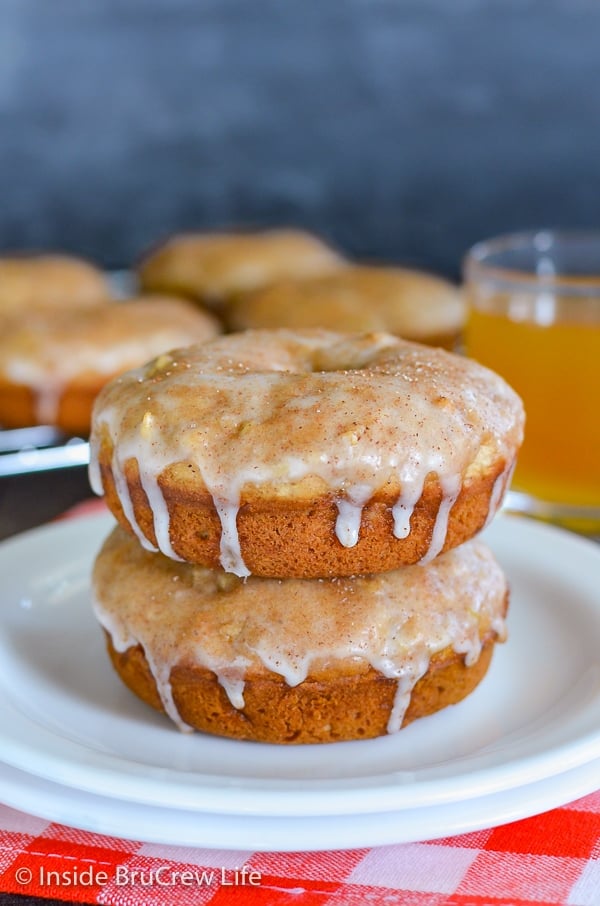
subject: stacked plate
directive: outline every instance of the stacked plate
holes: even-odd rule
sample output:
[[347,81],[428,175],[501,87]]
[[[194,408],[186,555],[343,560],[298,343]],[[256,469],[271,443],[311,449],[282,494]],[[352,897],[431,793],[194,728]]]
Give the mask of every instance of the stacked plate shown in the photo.
[[599,787],[600,779],[600,547],[568,533],[514,517],[500,516],[484,534],[512,584],[509,642],[497,648],[492,666],[481,686],[463,703],[412,725],[394,736],[374,740],[318,746],[280,747],[178,733],[165,718],[148,710],[123,687],[107,661],[102,635],[92,615],[89,578],[93,559],[109,527],[111,517],[99,516],[44,528],[0,544],[0,797],[5,803],[43,817],[102,833],[155,842],[234,849],[255,848],[257,839],[266,850],[308,850],[347,848],[437,838],[504,823],[560,805]]

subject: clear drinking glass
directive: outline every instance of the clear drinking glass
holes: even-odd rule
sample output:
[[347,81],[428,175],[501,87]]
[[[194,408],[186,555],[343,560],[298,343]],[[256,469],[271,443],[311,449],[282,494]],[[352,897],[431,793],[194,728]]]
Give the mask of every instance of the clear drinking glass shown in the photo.
[[465,256],[464,271],[468,310],[465,338],[465,353],[501,374],[523,398],[526,410],[525,438],[508,499],[508,507],[589,533],[600,534],[600,232],[564,232],[540,231],[503,236],[476,244]]

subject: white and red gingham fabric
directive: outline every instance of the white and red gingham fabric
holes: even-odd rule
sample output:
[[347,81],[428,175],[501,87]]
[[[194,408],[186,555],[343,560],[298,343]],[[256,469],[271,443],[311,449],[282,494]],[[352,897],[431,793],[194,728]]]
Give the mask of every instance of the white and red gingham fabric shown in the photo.
[[[577,801],[535,817],[491,829],[439,840],[346,851],[289,853],[213,850],[143,843],[143,827],[138,841],[129,841],[62,826],[0,805],[0,893],[16,893],[43,898],[118,906],[202,906],[236,906],[450,906],[600,906],[600,790]],[[71,517],[97,508],[98,504],[83,505],[68,513]]]
[[347,851],[287,853],[212,850],[127,841],[61,826],[0,806],[0,891],[114,906],[180,906],[207,904],[214,906],[391,906],[581,906],[600,905],[600,791],[545,814],[492,829],[440,840]]

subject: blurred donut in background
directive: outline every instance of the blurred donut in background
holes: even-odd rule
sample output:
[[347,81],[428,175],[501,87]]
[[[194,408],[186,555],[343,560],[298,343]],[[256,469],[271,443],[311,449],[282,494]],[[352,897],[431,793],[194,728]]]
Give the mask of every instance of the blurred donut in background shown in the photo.
[[108,380],[171,349],[205,341],[220,333],[220,325],[212,315],[181,299],[146,296],[117,303],[108,301],[73,310],[31,310],[26,317],[7,317],[0,332],[0,424],[9,429],[37,424],[50,424],[72,434],[88,434],[92,407],[99,391]]
[[321,239],[307,232],[294,229],[273,229],[259,232],[237,233],[196,233],[176,235],[147,255],[138,267],[138,275],[142,289],[148,292],[165,292],[192,298],[216,309],[222,308],[232,296],[264,287],[283,278],[303,279],[336,272],[346,264],[345,259]]
[[60,254],[0,256],[0,315],[24,313],[32,309],[55,311],[91,306],[111,297],[111,286],[105,274],[92,264],[82,259]]
[[286,279],[254,292],[236,297],[228,306],[224,316],[228,327],[233,330],[287,327],[293,329],[318,327],[356,332],[388,332],[412,341],[453,349],[460,337],[464,319],[464,306],[460,290],[451,283],[432,274],[396,267],[350,265],[330,274],[300,281]]

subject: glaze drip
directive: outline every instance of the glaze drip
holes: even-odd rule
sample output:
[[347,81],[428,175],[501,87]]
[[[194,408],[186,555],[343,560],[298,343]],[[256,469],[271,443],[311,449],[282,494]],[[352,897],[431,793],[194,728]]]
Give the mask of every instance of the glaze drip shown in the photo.
[[170,524],[170,518],[165,499],[158,481],[144,470],[140,470],[140,481],[143,489],[146,494],[153,517],[153,524],[158,550],[172,559],[181,562],[182,560],[174,550],[171,543],[169,530]]
[[427,552],[420,562],[424,564],[431,562],[441,551],[445,542],[450,512],[460,492],[461,484],[461,479],[459,475],[444,476],[440,481],[442,489],[442,498],[438,510],[434,524],[430,545]]
[[[152,544],[141,529],[139,525],[136,517],[127,479],[121,466],[116,456],[113,456],[112,465],[112,472],[116,490],[126,519],[139,542],[146,550],[156,552],[159,548]],[[153,500],[156,495],[152,494]],[[156,523],[156,513],[155,518]]]
[[364,505],[370,500],[373,494],[373,488],[368,485],[353,487],[346,497],[336,500],[338,512],[335,529],[336,536],[341,544],[346,547],[354,547],[358,541]]
[[237,516],[239,508],[239,501],[224,501],[214,497],[213,499],[221,524],[220,561],[223,568],[226,572],[230,572],[239,577],[245,577],[251,574],[243,560],[237,528]]
[[498,510],[506,493],[510,486],[516,463],[514,460],[498,475],[495,481],[490,498],[488,513],[483,528],[486,528],[491,522],[494,516]]

